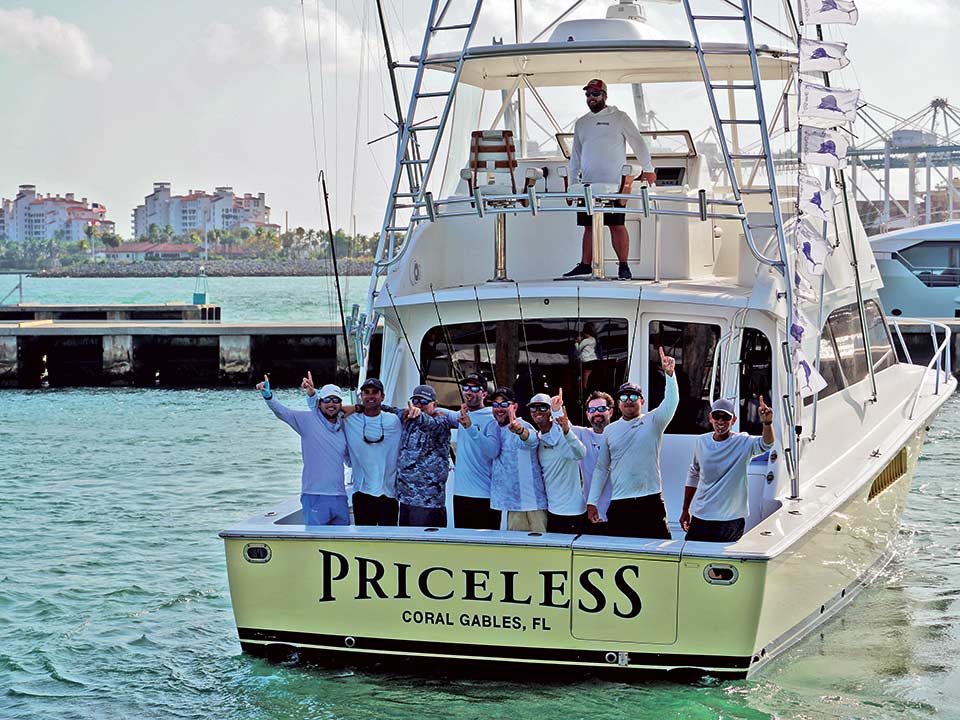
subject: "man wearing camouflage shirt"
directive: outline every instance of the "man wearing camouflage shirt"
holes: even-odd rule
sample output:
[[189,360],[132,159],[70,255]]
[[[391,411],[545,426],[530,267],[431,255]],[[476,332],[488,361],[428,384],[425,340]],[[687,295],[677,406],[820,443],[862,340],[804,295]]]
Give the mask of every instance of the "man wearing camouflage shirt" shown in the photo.
[[446,484],[450,468],[451,429],[458,427],[459,414],[448,411],[438,411],[436,390],[428,385],[418,385],[412,392],[407,408],[402,410],[383,406],[384,411],[400,413],[403,423],[397,469],[396,492],[399,503],[399,526],[446,527]]

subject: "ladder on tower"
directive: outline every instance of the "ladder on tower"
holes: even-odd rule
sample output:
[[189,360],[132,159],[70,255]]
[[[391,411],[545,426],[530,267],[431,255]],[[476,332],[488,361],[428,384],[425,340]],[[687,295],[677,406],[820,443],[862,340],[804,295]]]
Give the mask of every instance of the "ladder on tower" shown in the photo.
[[[359,325],[357,348],[362,380],[365,375],[370,333],[377,321],[374,310],[380,277],[400,256],[411,233],[419,223],[433,219],[432,203],[428,191],[428,185],[436,163],[443,134],[450,116],[466,53],[484,0],[472,0],[462,3],[463,20],[447,20],[455,0],[431,0],[420,52],[416,63],[394,63],[394,68],[415,70],[406,116],[398,119],[398,141],[394,170],[370,282],[366,311]],[[440,38],[447,40],[455,36],[459,48],[456,65],[447,85],[441,89],[433,90],[424,88],[424,77],[432,44]],[[433,73],[434,78],[445,73]]]
[[[746,242],[758,261],[776,268],[783,276],[787,307],[786,327],[790,328],[793,321],[793,277],[789,270],[786,234],[777,190],[775,169],[762,94],[760,73],[753,27],[753,0],[742,0],[734,13],[716,14],[695,14],[691,4],[706,0],[682,0],[698,58],[709,103],[732,191],[739,212]],[[796,381],[792,362],[785,342],[783,350],[787,389],[784,398],[785,421],[783,425],[787,430],[788,467],[793,478],[793,488],[799,488],[798,440],[793,431],[796,426]],[[713,82],[707,57],[741,55],[749,59],[752,79],[748,82]],[[725,117],[720,113],[717,92],[741,91],[753,93],[757,116],[745,119]],[[700,26],[710,23],[743,27],[744,46],[717,45],[705,46],[701,37]],[[761,140],[761,151],[752,153],[731,152],[725,131],[739,126],[753,126],[758,129]],[[734,162],[742,160],[753,161],[764,164],[767,175],[767,186],[762,188],[741,188]],[[765,194],[769,196],[773,219],[772,223],[760,224],[751,221],[742,197],[750,194]],[[757,247],[753,231],[761,229],[770,230],[777,239],[779,258],[766,257]]]

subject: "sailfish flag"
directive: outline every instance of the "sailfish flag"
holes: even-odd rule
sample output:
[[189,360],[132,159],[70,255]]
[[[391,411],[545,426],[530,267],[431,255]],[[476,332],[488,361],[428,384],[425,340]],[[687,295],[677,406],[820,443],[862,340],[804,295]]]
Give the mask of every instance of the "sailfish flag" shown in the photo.
[[855,121],[860,100],[860,90],[849,90],[837,88],[830,88],[825,86],[807,82],[800,82],[799,115],[801,123],[821,125],[837,125],[841,123]]
[[793,353],[794,374],[796,379],[797,388],[802,398],[811,397],[825,388],[829,385],[798,346]]
[[829,167],[835,169],[841,169],[846,167],[846,156],[850,145],[842,132],[812,127],[802,127],[800,138],[800,157],[803,164]]
[[855,25],[858,21],[858,11],[855,4],[852,0],[800,0],[801,24],[806,25],[829,24],[848,24]]
[[818,276],[823,274],[825,262],[833,250],[832,245],[824,240],[821,234],[817,232],[805,221],[798,224],[796,242],[800,267],[804,269],[809,275]]
[[804,73],[819,72],[829,72],[841,69],[847,66],[850,62],[846,55],[848,44],[840,42],[829,42],[803,39],[799,40],[799,55],[800,71]]
[[798,271],[794,270],[794,285],[796,297],[801,300],[808,303],[818,303],[819,299],[817,291],[811,282]]
[[805,215],[826,222],[832,222],[832,209],[836,200],[836,196],[833,190],[824,190],[818,178],[802,173],[799,178],[799,209]]
[[814,335],[815,330],[814,326],[811,322],[798,307],[794,307],[793,318],[790,325],[789,338],[792,347],[800,347],[804,340],[808,339]]

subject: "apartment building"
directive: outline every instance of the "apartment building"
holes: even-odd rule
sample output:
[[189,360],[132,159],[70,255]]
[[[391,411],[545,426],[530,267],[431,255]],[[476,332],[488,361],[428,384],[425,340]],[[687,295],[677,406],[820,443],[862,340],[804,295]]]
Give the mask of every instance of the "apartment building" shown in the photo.
[[143,204],[136,207],[132,214],[133,235],[138,238],[147,236],[152,224],[164,229],[168,224],[176,235],[185,235],[195,231],[226,230],[242,227],[254,227],[269,224],[270,209],[266,204],[265,193],[237,195],[231,186],[217,186],[212,193],[190,189],[186,195],[172,195],[169,182],[154,182],[152,193],[146,196]]
[[88,227],[93,226],[101,233],[115,233],[115,223],[106,218],[106,207],[99,203],[88,203],[86,196],[77,200],[74,193],[59,195],[37,193],[35,184],[21,184],[15,198],[0,200],[0,236],[16,242],[28,239],[45,240],[58,238],[64,241],[75,241],[85,238]]

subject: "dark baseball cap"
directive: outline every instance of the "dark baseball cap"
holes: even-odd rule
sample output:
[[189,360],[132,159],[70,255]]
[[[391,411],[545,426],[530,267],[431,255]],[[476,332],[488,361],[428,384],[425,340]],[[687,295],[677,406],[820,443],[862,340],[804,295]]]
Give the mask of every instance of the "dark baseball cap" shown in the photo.
[[598,78],[594,78],[589,81],[582,89],[585,91],[601,91],[605,93],[607,92],[607,88],[606,83],[602,80]]
[[367,378],[360,386],[360,390],[370,387],[374,388],[380,391],[380,392],[384,392],[384,387],[381,381],[377,378]]
[[492,398],[496,398],[497,396],[501,396],[505,399],[511,402],[516,402],[515,396],[512,390],[508,388],[504,387],[498,387],[492,394]]
[[431,401],[437,401],[437,395],[435,389],[429,385],[417,385],[411,393],[411,398],[419,398]]
[[618,389],[617,392],[618,395],[624,393],[634,393],[638,394],[642,397],[643,393],[641,388],[638,384],[630,382],[623,383]]
[[471,372],[462,378],[459,385],[474,384],[478,385],[485,389],[487,388],[487,380],[480,372]]

